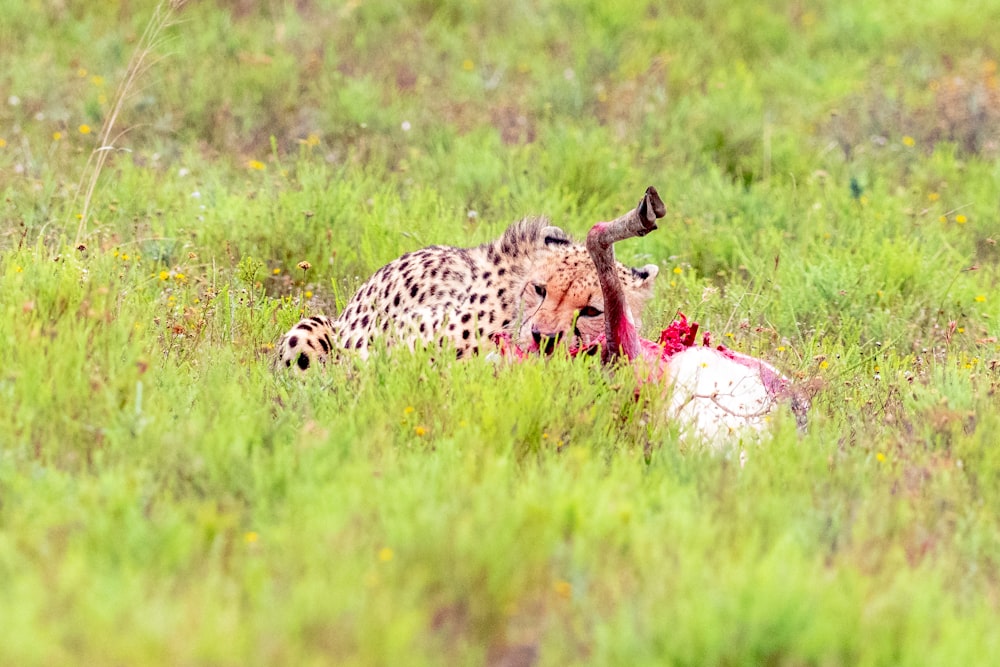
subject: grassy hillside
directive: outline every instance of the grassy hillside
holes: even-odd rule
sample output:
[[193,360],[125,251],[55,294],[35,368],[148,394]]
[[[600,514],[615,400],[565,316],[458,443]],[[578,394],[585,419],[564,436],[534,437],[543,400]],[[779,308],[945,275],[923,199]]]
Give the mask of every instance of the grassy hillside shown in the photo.
[[[0,651],[0,664],[814,665],[991,664],[1000,649],[1000,445],[998,439],[1000,224],[1000,5],[995,2],[626,2],[613,0],[192,2],[176,10],[151,42],[144,36],[157,6],[153,1],[0,0]],[[648,184],[656,185],[670,209],[658,232],[620,245],[621,260],[662,267],[645,326],[652,335],[682,310],[730,347],[766,358],[815,391],[809,431],[799,435],[789,414],[776,418],[772,441],[751,449],[747,466],[681,442],[652,393],[635,402],[630,377],[562,358],[498,369],[487,360],[430,364],[426,353],[344,363],[304,379],[273,372],[274,342],[303,313],[334,313],[370,273],[401,253],[430,243],[473,244],[492,238],[524,214],[544,214],[575,235],[632,207]],[[117,91],[132,70],[136,75],[119,108]]]

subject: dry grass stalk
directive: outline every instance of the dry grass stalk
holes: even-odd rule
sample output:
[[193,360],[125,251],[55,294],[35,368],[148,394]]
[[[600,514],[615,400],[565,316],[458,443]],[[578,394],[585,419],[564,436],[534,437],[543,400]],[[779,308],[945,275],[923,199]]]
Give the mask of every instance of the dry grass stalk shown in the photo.
[[137,82],[154,63],[151,56],[163,42],[163,31],[175,23],[175,15],[185,4],[187,0],[164,0],[157,5],[131,57],[125,75],[117,87],[110,112],[105,118],[99,137],[98,146],[89,157],[76,192],[77,198],[87,182],[74,245],[82,243],[85,236],[93,199],[99,177],[110,153],[117,148],[116,143],[128,130],[123,130],[112,136],[126,100],[133,91]]

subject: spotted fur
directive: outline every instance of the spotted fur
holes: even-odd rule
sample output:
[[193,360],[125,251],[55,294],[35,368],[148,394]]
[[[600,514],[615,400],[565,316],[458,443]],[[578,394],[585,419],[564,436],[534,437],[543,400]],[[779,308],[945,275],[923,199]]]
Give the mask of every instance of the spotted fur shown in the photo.
[[[506,332],[523,348],[550,351],[557,341],[566,341],[572,346],[587,345],[604,331],[603,300],[595,269],[585,247],[571,241],[561,229],[548,225],[545,219],[525,219],[509,227],[500,239],[472,248],[432,246],[408,253],[379,269],[357,292],[337,319],[319,316],[303,319],[282,337],[279,348],[282,365],[306,371],[315,361],[325,361],[334,349],[353,350],[365,358],[371,345],[381,339],[387,344],[428,344],[454,347],[459,358],[476,354],[494,334]],[[651,293],[658,267],[651,264],[635,270],[619,264],[618,268],[632,312],[638,316]]]

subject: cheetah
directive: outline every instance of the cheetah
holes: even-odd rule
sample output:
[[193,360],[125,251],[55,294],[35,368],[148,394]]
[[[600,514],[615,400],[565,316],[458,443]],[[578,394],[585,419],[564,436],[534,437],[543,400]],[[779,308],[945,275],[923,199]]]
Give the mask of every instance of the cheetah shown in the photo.
[[[506,336],[523,349],[551,354],[558,342],[575,350],[592,345],[604,332],[604,301],[594,265],[584,245],[573,242],[566,233],[543,218],[527,218],[511,225],[499,239],[470,249],[436,245],[407,253],[384,266],[363,284],[336,319],[318,315],[303,319],[282,337],[278,347],[281,365],[305,371],[317,362],[324,362],[336,350],[350,350],[365,359],[371,346],[380,340],[384,345],[433,345],[453,348],[459,359],[477,354],[495,336]],[[632,313],[639,314],[652,294],[658,268],[654,263],[633,269],[615,262]]]

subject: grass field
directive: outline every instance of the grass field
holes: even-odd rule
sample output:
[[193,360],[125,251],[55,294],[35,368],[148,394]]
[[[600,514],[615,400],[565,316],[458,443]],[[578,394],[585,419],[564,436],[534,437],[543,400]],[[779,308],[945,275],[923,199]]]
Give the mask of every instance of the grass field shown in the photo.
[[[993,2],[626,2],[622,0],[205,1],[188,3],[150,44],[144,37],[154,1],[0,0],[0,663],[7,665],[569,665],[989,665],[1000,652],[1000,333],[1000,84],[1000,4]],[[679,441],[652,394],[636,403],[628,373],[610,374],[592,362],[557,358],[498,369],[487,360],[430,364],[427,354],[380,356],[298,379],[272,369],[273,343],[303,313],[334,313],[372,271],[403,252],[432,243],[467,245],[491,239],[520,216],[543,213],[575,236],[632,208],[647,185],[656,185],[670,209],[656,234],[620,244],[620,259],[662,267],[645,331],[653,335],[681,310],[734,349],[764,357],[816,392],[807,433],[798,434],[790,414],[778,415],[770,442],[751,448],[747,465]],[[136,51],[147,49],[106,143],[101,139]]]

